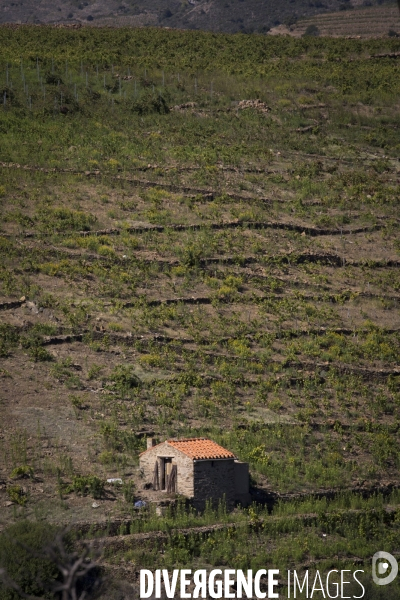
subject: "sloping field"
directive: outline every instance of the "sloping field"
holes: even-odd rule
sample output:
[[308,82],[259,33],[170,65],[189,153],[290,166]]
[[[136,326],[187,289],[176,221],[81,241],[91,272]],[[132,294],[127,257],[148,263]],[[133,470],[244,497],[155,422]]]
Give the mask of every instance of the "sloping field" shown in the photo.
[[295,35],[303,35],[310,25],[317,25],[320,35],[336,37],[345,36],[359,36],[362,38],[367,38],[383,36],[387,36],[390,30],[397,32],[400,36],[400,14],[397,4],[385,4],[380,6],[360,8],[327,14],[316,15],[307,19],[301,20],[292,28]]
[[[105,533],[107,567],[119,578],[135,582],[139,566],[228,565],[232,568],[366,568],[378,547],[394,553],[399,546],[400,375],[399,114],[400,62],[373,56],[400,52],[400,41],[272,38],[142,30],[81,29],[76,31],[25,27],[0,29],[0,53],[5,58],[1,74],[0,147],[0,527],[26,518],[40,522],[70,524],[86,536]],[[226,515],[223,506],[199,516],[181,504],[161,518],[155,511],[160,494],[144,487],[137,463],[148,434],[159,438],[205,436],[216,440],[250,464],[253,499],[259,506]],[[138,513],[132,502],[144,499],[151,508]],[[121,477],[121,486],[106,480]],[[163,496],[165,505],[177,499]]]

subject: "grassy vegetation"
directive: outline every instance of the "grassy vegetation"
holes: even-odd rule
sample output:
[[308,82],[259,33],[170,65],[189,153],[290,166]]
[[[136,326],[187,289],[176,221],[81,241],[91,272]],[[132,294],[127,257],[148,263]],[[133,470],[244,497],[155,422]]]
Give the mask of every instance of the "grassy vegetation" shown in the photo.
[[[106,561],[116,566],[124,562],[151,569],[162,568],[226,568],[245,569],[279,568],[282,575],[282,597],[289,597],[285,586],[285,571],[290,569],[326,572],[332,568],[355,570],[363,570],[362,580],[369,598],[381,598],[369,582],[369,560],[376,547],[393,548],[393,543],[398,543],[398,496],[397,492],[388,497],[376,495],[367,500],[360,496],[344,494],[332,500],[309,497],[299,502],[278,503],[271,512],[254,504],[248,511],[239,511],[229,516],[220,508],[214,511],[208,507],[201,517],[197,516],[178,506],[174,513],[169,512],[162,519],[151,513],[141,520],[132,522],[131,533],[164,531],[167,535],[143,539],[135,547],[129,535],[126,539],[126,547],[116,552],[112,545],[106,555]],[[207,526],[217,522],[221,525],[217,530],[207,530]],[[393,599],[398,592],[398,587],[390,590]]]
[[[397,38],[382,40],[277,39],[150,30],[65,30],[22,27],[16,30],[0,29],[0,53],[4,59],[0,76],[1,181],[0,186],[0,333],[1,379],[0,474],[5,484],[0,493],[8,505],[0,516],[1,526],[24,517],[55,522],[110,520],[129,516],[131,534],[220,523],[234,526],[206,534],[170,535],[163,548],[150,544],[123,556],[136,565],[191,564],[249,566],[332,565],[366,564],[378,547],[392,552],[398,545],[398,498],[372,494],[399,484],[400,383],[398,198],[399,190],[399,61],[372,55],[399,50]],[[162,437],[203,435],[216,440],[250,463],[254,497],[295,494],[298,500],[275,505],[271,514],[259,505],[227,516],[222,507],[199,516],[182,506],[161,518],[152,510],[138,514],[132,502],[147,495],[136,464],[147,433]],[[109,478],[121,478],[122,485],[107,483]],[[316,492],[335,499],[317,499]]]

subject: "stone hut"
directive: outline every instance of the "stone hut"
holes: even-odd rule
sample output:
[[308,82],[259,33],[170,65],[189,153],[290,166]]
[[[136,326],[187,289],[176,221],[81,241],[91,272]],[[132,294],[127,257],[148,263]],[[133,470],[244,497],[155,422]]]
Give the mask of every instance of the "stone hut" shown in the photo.
[[205,438],[197,438],[170,440],[157,444],[153,438],[147,438],[147,450],[141,453],[139,463],[146,482],[151,483],[154,490],[164,494],[178,493],[191,499],[194,506],[199,509],[204,509],[207,500],[211,500],[215,504],[224,497],[228,508],[232,508],[236,502],[246,505],[250,504],[248,464],[239,461],[233,453],[214,442]]

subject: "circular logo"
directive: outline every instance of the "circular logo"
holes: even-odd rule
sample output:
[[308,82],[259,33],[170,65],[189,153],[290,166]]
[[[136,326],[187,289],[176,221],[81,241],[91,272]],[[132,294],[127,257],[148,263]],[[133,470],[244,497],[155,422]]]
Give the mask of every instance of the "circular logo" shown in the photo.
[[375,553],[372,560],[372,573],[373,581],[378,585],[386,585],[392,582],[396,577],[398,573],[398,564],[396,559],[389,553],[382,551],[378,551],[380,552]]

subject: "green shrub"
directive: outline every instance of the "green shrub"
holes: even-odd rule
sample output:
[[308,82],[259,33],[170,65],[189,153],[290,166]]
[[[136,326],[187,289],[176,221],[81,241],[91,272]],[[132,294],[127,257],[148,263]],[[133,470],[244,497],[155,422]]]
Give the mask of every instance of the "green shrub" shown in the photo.
[[98,459],[101,464],[106,465],[110,465],[114,463],[116,459],[116,458],[115,454],[111,451],[103,451],[98,455]]
[[14,326],[4,323],[0,325],[0,357],[5,358],[9,355],[12,349],[15,348],[19,340],[19,334],[17,328],[13,327]]
[[165,114],[169,113],[169,108],[167,103],[163,96],[159,95],[155,95],[154,93],[146,92],[141,98],[132,103],[132,111],[140,115],[153,114],[151,113]]
[[162,365],[162,361],[161,357],[157,354],[146,354],[139,357],[139,361],[142,366],[147,367],[145,366],[156,367],[161,367]]
[[134,482],[130,481],[123,484],[123,488],[122,488],[125,501],[132,504],[135,498],[134,489]]
[[83,389],[84,387],[78,376],[73,373],[74,366],[70,357],[68,357],[60,361],[55,364],[50,371],[52,375],[59,381],[65,384],[68,389]]
[[67,492],[74,491],[74,492],[85,496],[90,494],[93,498],[97,499],[101,498],[104,494],[105,481],[96,476],[92,475],[93,476],[75,476],[73,479],[72,484],[68,487]]
[[[39,362],[52,361],[53,357],[51,353],[46,350],[43,346],[43,338],[41,334],[37,329],[34,329],[29,332],[29,334],[21,338],[22,347],[27,349],[29,354],[31,358],[35,362]],[[43,333],[47,333],[45,330]]]
[[[42,549],[52,542],[56,534],[56,528],[46,523],[32,523],[28,521],[22,521],[11,526],[0,535],[0,567],[5,569],[8,576],[19,585],[24,593],[42,598],[54,598],[53,594],[48,591],[51,586],[57,579],[59,572],[53,561],[46,557],[40,555]],[[0,580],[0,600],[15,600],[20,597],[14,590],[8,589]]]
[[21,486],[17,485],[13,486],[11,486],[7,487],[7,494],[11,502],[13,502],[21,506],[25,506],[26,503],[28,499],[28,497]]
[[99,374],[102,369],[102,367],[96,364],[94,364],[89,368],[87,376],[89,380],[95,380]]
[[85,404],[83,399],[77,395],[75,394],[71,394],[70,393],[69,398],[73,407],[79,410],[81,410],[84,408]]
[[203,252],[201,248],[193,244],[189,244],[183,251],[183,262],[184,266],[189,267],[193,267],[199,265],[203,256]]
[[14,468],[10,475],[12,479],[23,478],[31,478],[34,476],[34,472],[32,467],[28,465],[21,465],[21,466]]
[[312,36],[314,37],[319,36],[320,32],[318,28],[315,24],[310,24],[306,29],[303,35],[303,37],[306,36]]
[[81,211],[77,211],[64,208],[53,208],[47,207],[39,211],[39,217],[41,224],[41,228],[48,231],[66,231],[70,230],[89,231],[91,227],[96,221],[96,217],[92,214]]
[[110,376],[111,384],[112,389],[120,393],[126,394],[129,390],[140,387],[141,381],[133,371],[132,367],[128,365],[117,365],[114,369]]
[[30,356],[34,362],[49,362],[53,360],[53,357],[51,353],[47,351],[44,347],[40,346],[34,346],[28,349],[28,351]]

